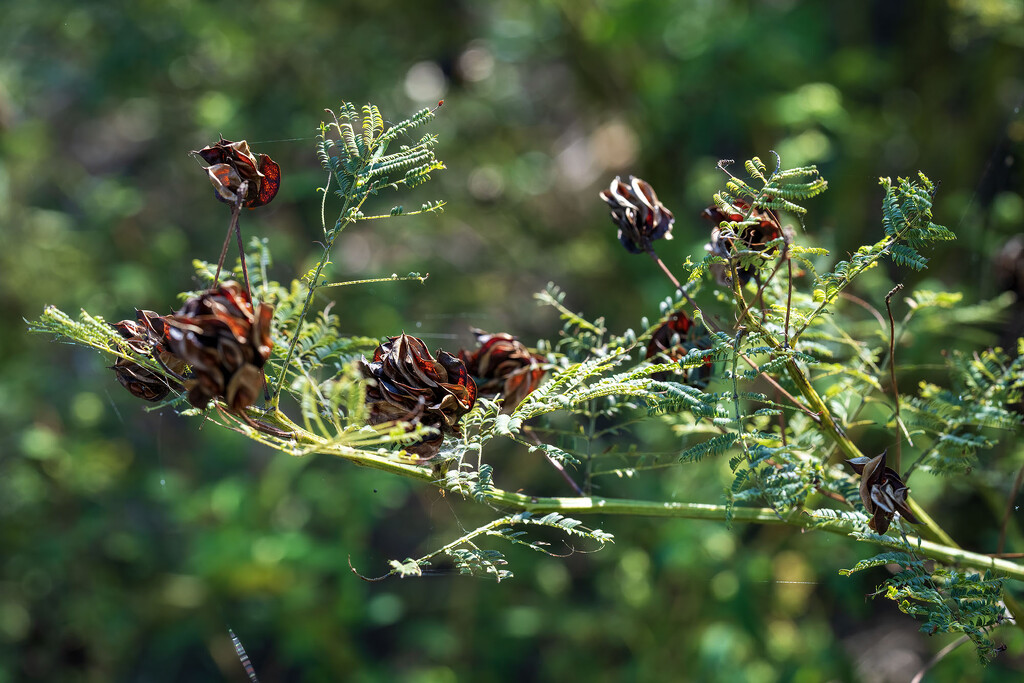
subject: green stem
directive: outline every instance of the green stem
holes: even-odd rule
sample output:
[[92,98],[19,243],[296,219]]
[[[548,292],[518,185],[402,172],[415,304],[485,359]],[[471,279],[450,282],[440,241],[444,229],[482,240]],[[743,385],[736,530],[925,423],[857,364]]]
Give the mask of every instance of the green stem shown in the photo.
[[[486,495],[486,501],[492,505],[539,514],[553,512],[578,515],[589,514],[605,514],[615,516],[637,516],[724,521],[740,522],[792,526],[804,529],[815,529],[846,536],[856,529],[851,521],[837,520],[822,524],[805,513],[798,513],[783,517],[770,508],[729,507],[721,505],[608,498],[591,496],[569,497],[541,497],[491,488]],[[259,417],[293,434],[291,440],[284,441],[253,431],[252,438],[293,455],[302,455],[314,452],[341,457],[357,465],[436,485],[442,484],[430,467],[404,462],[353,447],[331,443],[327,440],[305,431],[278,410]],[[922,539],[919,554],[945,563],[999,571],[1016,580],[1024,581],[1024,566],[1004,559],[994,558],[961,549],[910,499],[911,508],[922,521],[926,530],[937,529],[942,538],[939,543]],[[918,539],[911,537],[911,542],[916,547]]]
[[289,347],[282,365],[278,382],[269,405],[273,407],[278,407],[279,399],[287,374],[288,369],[301,333],[301,328],[310,307],[316,288],[316,284],[323,269],[329,260],[330,249],[333,244],[333,239],[326,244],[323,255],[319,261],[313,276],[308,285],[308,289],[301,313],[296,322]]
[[311,280],[308,285],[308,290],[301,313],[297,320],[289,347],[282,365],[276,388],[269,403],[269,407],[276,408],[298,340],[300,336],[302,325],[308,312],[317,287],[320,275],[324,268],[329,262],[329,254],[339,234],[350,224],[354,221],[353,214],[357,212],[370,194],[367,190],[354,209],[351,209],[353,198],[347,196],[334,229],[324,247],[324,251]]
[[[568,498],[546,497],[540,498],[522,494],[496,490],[487,495],[490,501],[533,513],[542,514],[552,512],[580,515],[587,514],[603,514],[621,516],[639,516],[693,519],[712,521],[727,521],[727,506],[692,503],[663,502],[595,497]],[[978,569],[993,569],[1019,581],[1024,581],[1024,566],[1005,560],[963,550],[954,546],[923,540],[917,549],[918,538],[910,537],[911,542],[922,555],[948,564],[969,566]],[[855,529],[852,523],[837,521],[824,525],[804,514],[781,517],[769,508],[732,507],[732,522],[739,522],[794,526],[806,529],[815,529],[846,536]]]

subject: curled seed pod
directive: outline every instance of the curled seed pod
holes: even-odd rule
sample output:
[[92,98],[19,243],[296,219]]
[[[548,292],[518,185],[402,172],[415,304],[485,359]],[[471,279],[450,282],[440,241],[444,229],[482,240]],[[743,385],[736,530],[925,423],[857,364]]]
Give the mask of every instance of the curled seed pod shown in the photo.
[[618,238],[629,253],[643,253],[651,250],[653,241],[660,238],[671,239],[671,229],[674,222],[674,216],[658,199],[651,185],[642,179],[632,176],[628,176],[628,184],[623,182],[617,175],[607,189],[598,194],[610,207],[612,221],[618,226]]
[[860,457],[846,460],[853,470],[861,476],[860,495],[866,512],[871,518],[868,525],[879,534],[885,534],[896,512],[913,525],[920,523],[907,504],[909,489],[896,471],[886,466],[886,451],[874,458]]
[[178,312],[165,318],[167,344],[172,352],[190,366],[193,375],[185,382],[189,401],[193,406],[203,408],[213,399],[222,399],[230,410],[239,413],[257,400],[264,383],[263,368],[270,355],[273,343],[269,335],[274,307],[262,303],[254,310],[244,290],[237,282],[227,281],[188,300]]
[[[714,224],[709,242],[704,248],[708,253],[729,260],[735,257],[735,251],[764,251],[770,242],[782,236],[782,228],[773,213],[754,208],[746,220],[755,222],[742,228],[738,237],[733,229],[721,225],[727,222],[739,223],[744,221],[744,216],[750,209],[750,203],[741,199],[736,201],[733,207],[742,213],[724,210],[715,204],[702,211],[702,216]],[[719,284],[730,286],[730,269],[728,264],[717,263],[711,265],[711,270]],[[737,274],[741,284],[746,284],[756,275],[755,268],[737,268]]]
[[209,165],[206,170],[219,200],[233,205],[236,201],[243,182],[247,182],[243,205],[250,208],[266,205],[273,199],[279,188],[281,176],[280,167],[266,154],[253,155],[245,140],[234,142],[222,139],[218,142],[191,153],[201,156]]
[[[670,316],[663,324],[656,329],[648,345],[645,358],[649,360],[659,357],[675,361],[685,356],[693,349],[711,349],[710,338],[698,335],[692,320],[681,310]],[[709,358],[701,367],[687,371],[682,369],[675,370],[671,373],[655,373],[652,378],[660,381],[671,380],[691,384],[706,384],[712,373],[712,363]]]
[[[129,348],[140,354],[150,355],[172,374],[179,375],[185,370],[185,364],[165,347],[165,320],[153,311],[139,310],[135,320],[123,320],[111,326],[124,338]],[[132,360],[119,357],[111,367],[120,383],[131,393],[138,398],[152,402],[163,400],[171,390],[181,391],[181,385],[160,375]]]
[[118,358],[112,368],[119,383],[135,397],[150,402],[159,402],[167,396],[172,388],[180,390],[180,385],[171,383],[160,375],[133,361],[122,358]]
[[437,434],[407,448],[408,452],[427,458],[437,456],[445,434],[460,434],[458,422],[474,405],[477,395],[477,388],[464,363],[453,355],[439,349],[436,353],[437,358],[432,357],[423,341],[415,337],[404,334],[389,339],[376,349],[372,362],[362,359],[360,365],[362,375],[371,381],[366,393],[366,402],[370,409],[370,424],[400,421],[437,428]]
[[505,333],[490,334],[475,328],[471,332],[476,336],[479,347],[473,353],[462,349],[458,354],[477,383],[480,395],[491,397],[500,395],[504,397],[502,412],[512,412],[530,392],[538,387],[545,373],[543,366],[544,357],[531,351],[513,336]]

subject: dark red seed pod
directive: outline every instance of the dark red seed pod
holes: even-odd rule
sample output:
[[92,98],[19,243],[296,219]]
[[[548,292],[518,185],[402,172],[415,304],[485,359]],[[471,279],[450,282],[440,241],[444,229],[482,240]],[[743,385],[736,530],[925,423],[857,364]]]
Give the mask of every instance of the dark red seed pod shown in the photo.
[[[710,241],[704,248],[709,253],[727,260],[735,258],[735,252],[740,250],[764,251],[769,243],[782,236],[782,229],[777,219],[773,213],[756,208],[751,211],[749,202],[740,199],[732,206],[739,212],[726,210],[716,205],[709,206],[700,214],[715,226],[712,230]],[[727,264],[717,263],[711,266],[711,270],[719,283],[725,286],[730,286],[730,269]],[[731,222],[736,223],[744,221],[745,215],[750,210],[750,215],[745,220],[756,222],[741,229],[739,235],[727,228],[723,228],[721,224]],[[754,268],[737,268],[737,275],[741,284],[746,284],[755,276]]]
[[245,140],[234,142],[222,138],[219,142],[193,152],[210,164],[206,170],[218,199],[226,203],[233,204],[238,201],[243,182],[247,184],[242,203],[244,207],[254,208],[268,204],[274,197],[278,191],[281,179],[280,167],[267,154],[254,155]]
[[376,349],[372,362],[362,360],[360,366],[362,375],[371,381],[366,391],[366,402],[370,410],[370,424],[400,421],[437,428],[437,434],[405,449],[409,452],[428,459],[438,455],[445,434],[459,434],[459,419],[472,409],[477,397],[477,387],[463,362],[448,352],[438,349],[436,360],[429,352],[424,342],[418,338],[403,334],[389,339]]
[[888,529],[895,514],[899,513],[908,523],[921,524],[907,504],[909,489],[896,471],[886,466],[886,451],[874,458],[861,457],[845,460],[854,471],[861,476],[860,495],[866,512],[870,517],[869,526],[880,534],[885,534]]
[[[179,375],[185,370],[185,364],[166,348],[166,344],[164,318],[152,311],[138,310],[135,320],[126,319],[111,325],[125,340],[130,349],[139,354],[151,356],[173,375]],[[119,382],[131,393],[138,398],[148,401],[157,402],[164,399],[171,390],[180,391],[182,387],[176,381],[166,378],[131,359],[119,358],[112,367]]]
[[273,307],[262,303],[254,309],[241,285],[233,281],[227,281],[188,300],[178,312],[165,318],[167,344],[170,350],[191,367],[192,375],[185,383],[189,402],[194,406],[203,408],[213,399],[222,399],[230,410],[239,413],[257,400],[263,388],[263,367],[270,356],[273,345],[270,335]]
[[475,351],[460,350],[459,356],[477,382],[481,395],[491,397],[502,395],[504,400],[502,408],[504,412],[512,412],[530,392],[538,387],[544,375],[544,357],[531,351],[513,336],[505,333],[490,334],[478,329],[472,329],[479,346]]
[[[647,347],[646,359],[661,359],[675,361],[685,356],[693,349],[711,349],[711,340],[706,336],[698,335],[693,322],[684,312],[678,311],[670,316],[663,324],[656,329]],[[670,380],[693,384],[705,384],[710,379],[712,371],[712,363],[709,359],[699,368],[687,371],[680,368],[672,373],[656,373],[653,378],[661,381]]]

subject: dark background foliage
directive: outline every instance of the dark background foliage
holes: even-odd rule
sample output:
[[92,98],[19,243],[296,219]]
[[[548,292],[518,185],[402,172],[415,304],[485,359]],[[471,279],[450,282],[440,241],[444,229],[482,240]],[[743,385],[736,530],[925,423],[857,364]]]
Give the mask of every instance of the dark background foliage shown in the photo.
[[[434,125],[448,169],[403,204],[437,197],[449,201],[445,215],[358,225],[343,236],[328,277],[337,280],[429,271],[429,281],[330,290],[348,333],[381,336],[406,331],[453,350],[470,342],[469,325],[515,333],[528,341],[557,334],[558,320],[530,299],[550,279],[567,289],[567,304],[620,330],[651,316],[671,289],[647,259],[624,253],[596,193],[616,174],[634,173],[648,179],[677,217],[675,240],[660,249],[671,266],[701,256],[707,228],[697,216],[723,180],[716,161],[779,152],[787,166],[817,162],[832,187],[811,205],[808,239],[842,254],[879,235],[879,177],[926,172],[941,183],[936,214],[961,240],[933,257],[930,285],[963,290],[971,303],[999,293],[991,257],[1024,223],[1021,171],[1024,22],[1020,0],[835,3],[673,0],[439,2],[258,0],[243,3],[3,2],[0,28],[0,350],[0,680],[115,681],[244,680],[226,630],[239,634],[262,680],[480,680],[905,680],[952,636],[930,639],[891,604],[864,599],[885,573],[843,578],[835,572],[871,552],[846,540],[777,529],[638,519],[599,520],[618,542],[600,553],[550,559],[510,550],[514,580],[498,584],[437,573],[415,580],[363,583],[349,569],[383,574],[387,560],[427,553],[485,517],[469,503],[323,457],[293,460],[171,414],[145,413],[93,353],[24,334],[24,323],[48,304],[120,319],[137,307],[169,312],[177,292],[194,287],[192,258],[216,259],[227,216],[189,152],[223,136],[244,139],[282,164],[285,182],[273,205],[244,216],[243,230],[268,237],[280,280],[304,272],[315,260],[322,175],[311,150],[323,108],[371,100],[396,119],[445,98]],[[967,546],[990,552],[1018,451],[1008,449],[989,474],[958,488],[937,514]],[[728,475],[725,462],[707,462],[626,481],[603,481],[607,493],[718,503]],[[1024,637],[1003,629],[1009,652],[983,671],[965,646],[940,665],[932,681],[1003,680],[1024,670]],[[509,451],[495,467],[530,491],[566,493],[535,455]],[[939,348],[997,341],[999,326],[984,331],[942,330],[905,351],[911,362],[937,363]],[[890,284],[880,276],[861,296],[879,304]],[[936,484],[921,474],[913,490],[928,505]]]

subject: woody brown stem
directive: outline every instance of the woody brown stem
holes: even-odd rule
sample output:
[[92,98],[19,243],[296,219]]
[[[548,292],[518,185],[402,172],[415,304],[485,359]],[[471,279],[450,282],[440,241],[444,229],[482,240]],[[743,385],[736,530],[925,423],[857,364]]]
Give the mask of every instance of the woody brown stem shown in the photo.
[[216,271],[212,286],[215,287],[219,282],[219,278],[231,239],[233,228],[231,224],[229,224],[229,228],[226,234],[218,262]]
[[248,272],[240,226],[238,218],[239,218],[240,202],[236,206],[235,212],[233,214],[233,220],[242,269],[244,283],[247,295],[250,302],[252,301],[252,292]]
[[896,433],[897,437],[894,468],[898,473],[901,469],[901,446],[902,442],[899,394],[896,376],[895,351],[895,324],[891,309],[891,300],[894,295],[903,289],[903,284],[898,284],[886,295],[885,300],[888,317],[890,333],[889,344],[889,362],[890,376],[893,393],[895,416],[897,426]]
[[236,233],[241,262],[243,271],[244,282],[250,303],[252,298],[239,222],[241,208],[248,190],[248,181],[243,181],[239,187],[232,209],[232,214],[220,255],[217,268],[213,282],[213,287],[219,283],[219,278],[230,242],[232,233]]

